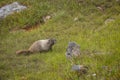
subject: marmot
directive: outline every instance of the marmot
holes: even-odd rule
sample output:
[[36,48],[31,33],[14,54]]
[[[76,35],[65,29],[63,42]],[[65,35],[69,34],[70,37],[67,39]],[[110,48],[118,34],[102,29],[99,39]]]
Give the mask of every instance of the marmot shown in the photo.
[[16,51],[16,54],[25,54],[25,55],[36,52],[42,52],[52,50],[52,46],[56,43],[56,39],[47,39],[43,40],[40,40],[36,41],[30,46],[28,50],[22,50]]

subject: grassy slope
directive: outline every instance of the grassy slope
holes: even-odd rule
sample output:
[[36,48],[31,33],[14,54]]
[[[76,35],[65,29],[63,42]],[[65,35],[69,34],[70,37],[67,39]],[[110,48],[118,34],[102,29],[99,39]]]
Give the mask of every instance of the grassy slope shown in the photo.
[[[18,0],[20,3],[28,6],[28,9],[22,12],[11,15],[7,17],[7,18],[0,22],[0,58],[0,78],[3,80],[11,79],[12,80],[68,80],[104,80],[118,80],[120,76],[120,48],[119,50],[120,44],[120,37],[119,33],[120,29],[120,3],[115,1],[111,1],[103,0],[100,1],[94,0],[92,2],[88,0],[83,1],[83,3],[78,3],[79,0],[24,0]],[[81,52],[82,54],[80,58],[76,62],[76,64],[82,64],[87,65],[89,66],[89,70],[88,74],[79,77],[73,72],[71,72],[71,65],[66,59],[64,54],[69,41],[76,41],[81,47]],[[57,43],[54,47],[52,52],[44,53],[40,54],[36,54],[28,56],[17,56],[15,55],[15,51],[21,49],[27,49],[31,44],[33,42],[39,39],[51,38],[52,37],[57,39]],[[51,19],[44,24],[39,26],[39,28],[29,31],[22,32],[20,31],[16,31],[12,33],[9,30],[16,28],[21,28],[27,25],[28,26],[32,26],[36,24],[41,22],[41,17],[48,14],[52,14],[53,15],[52,19]],[[105,26],[104,21],[109,18],[113,18],[116,20],[112,22],[106,25]],[[102,12],[95,7],[98,5],[102,5],[106,8],[104,12]],[[4,4],[13,2],[14,0],[6,1],[8,0],[1,0],[0,2],[0,6],[4,5]],[[94,73],[98,74],[97,75],[96,77],[90,76]],[[78,21],[74,21],[74,17],[78,17]],[[104,66],[108,66],[108,69],[103,69],[102,67]]]

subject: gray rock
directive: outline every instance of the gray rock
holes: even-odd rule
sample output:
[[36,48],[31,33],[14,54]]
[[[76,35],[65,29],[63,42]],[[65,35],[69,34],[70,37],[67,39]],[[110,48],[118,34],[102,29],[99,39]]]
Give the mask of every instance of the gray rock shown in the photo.
[[73,65],[72,68],[73,71],[76,71],[83,74],[87,73],[88,69],[89,68],[83,65]]
[[28,7],[24,6],[21,5],[17,2],[13,2],[12,4],[6,5],[0,8],[0,18],[4,18],[9,15],[14,13],[15,12],[19,12],[27,8]]
[[78,71],[79,69],[80,71],[81,65],[73,65],[72,68],[72,70]]
[[69,42],[68,46],[66,50],[66,53],[65,54],[68,59],[73,59],[71,58],[76,57],[80,55],[80,46],[78,45],[74,42]]

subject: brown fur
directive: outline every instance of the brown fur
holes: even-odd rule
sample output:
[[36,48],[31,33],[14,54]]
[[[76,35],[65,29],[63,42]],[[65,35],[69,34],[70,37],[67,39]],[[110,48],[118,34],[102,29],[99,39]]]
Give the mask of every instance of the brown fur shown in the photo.
[[33,52],[29,51],[30,50],[19,50],[17,51],[16,52],[17,55],[21,55],[22,54],[27,55]]

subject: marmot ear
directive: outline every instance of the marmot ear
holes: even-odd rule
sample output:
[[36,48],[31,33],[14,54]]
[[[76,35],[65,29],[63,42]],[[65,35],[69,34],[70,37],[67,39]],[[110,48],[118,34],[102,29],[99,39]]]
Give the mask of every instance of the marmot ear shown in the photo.
[[52,43],[51,42],[51,39],[48,39],[47,45],[48,44]]

